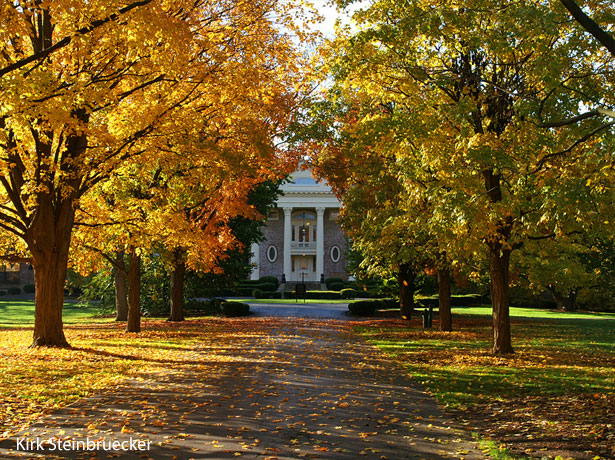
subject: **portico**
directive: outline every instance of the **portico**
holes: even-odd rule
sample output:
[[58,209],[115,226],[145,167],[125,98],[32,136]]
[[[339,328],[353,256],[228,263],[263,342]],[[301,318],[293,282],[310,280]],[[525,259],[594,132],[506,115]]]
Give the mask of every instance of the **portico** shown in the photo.
[[254,269],[252,275],[253,280],[261,276],[274,275],[289,281],[300,281],[319,282],[322,277],[343,276],[343,252],[345,248],[345,240],[337,222],[337,217],[339,213],[340,203],[326,183],[318,182],[312,177],[311,170],[294,172],[291,182],[282,186],[283,195],[277,201],[277,208],[270,213],[265,233],[266,241],[252,247]]

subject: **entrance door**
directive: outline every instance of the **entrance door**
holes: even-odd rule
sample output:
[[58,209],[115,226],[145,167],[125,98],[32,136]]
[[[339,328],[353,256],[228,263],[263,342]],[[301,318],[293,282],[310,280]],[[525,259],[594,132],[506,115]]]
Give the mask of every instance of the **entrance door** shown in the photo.
[[315,267],[314,260],[315,256],[311,255],[301,256],[303,255],[293,256],[293,281],[302,281],[302,277],[305,282],[314,281],[315,273]]

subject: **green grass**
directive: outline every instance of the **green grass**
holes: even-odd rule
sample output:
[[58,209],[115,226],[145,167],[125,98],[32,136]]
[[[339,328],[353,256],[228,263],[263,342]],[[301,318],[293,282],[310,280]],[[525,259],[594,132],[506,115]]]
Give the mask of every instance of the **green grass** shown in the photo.
[[[527,318],[548,319],[563,320],[567,319],[571,320],[582,319],[615,319],[615,313],[591,312],[567,312],[556,310],[536,309],[532,308],[510,307],[510,314],[511,318]],[[479,306],[457,307],[452,308],[453,313],[467,315],[488,316],[492,316],[492,307],[489,305],[481,305]]]
[[[246,303],[253,304],[288,304],[289,306],[296,305],[304,303],[303,299],[299,299],[298,303],[295,299],[242,299],[241,301]],[[346,304],[353,301],[351,300],[347,300],[313,299],[306,299],[305,302],[307,304]]]
[[[0,301],[0,328],[31,327],[34,323],[34,302],[30,301]],[[63,320],[65,324],[104,322],[112,321],[112,318],[95,318],[95,316],[100,314],[100,310],[96,307],[70,303],[66,303],[63,309]]]
[[[484,420],[503,411],[513,413],[512,420],[533,424],[536,437],[569,436],[569,446],[582,445],[591,451],[593,445],[606,442],[598,434],[610,430],[609,423],[615,385],[615,314],[571,313],[517,308],[513,309],[512,336],[515,354],[504,357],[494,357],[489,352],[492,337],[490,312],[487,307],[456,308],[453,320],[454,333],[445,333],[434,330],[423,330],[416,319],[411,326],[403,326],[398,323],[368,324],[354,328],[370,341],[405,366],[409,374],[424,385],[439,403],[468,419],[485,416]],[[495,459],[515,458],[497,443],[482,446]],[[584,426],[583,430],[573,431],[575,426]],[[607,448],[615,452],[612,442]],[[471,312],[473,315],[463,315],[459,312]],[[559,430],[554,436],[551,430]]]

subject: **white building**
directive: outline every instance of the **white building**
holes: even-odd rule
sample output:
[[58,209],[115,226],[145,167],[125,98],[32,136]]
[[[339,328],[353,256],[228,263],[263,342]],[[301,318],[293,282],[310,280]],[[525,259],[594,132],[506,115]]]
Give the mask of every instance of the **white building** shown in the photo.
[[341,204],[332,192],[329,185],[315,180],[310,170],[300,170],[291,175],[291,182],[281,186],[283,194],[277,201],[275,209],[269,214],[264,232],[265,239],[252,247],[252,263],[254,267],[251,278],[256,279],[265,276],[275,276],[288,282],[304,281],[309,282],[317,282],[330,277],[347,278],[345,267],[346,240],[337,222]]

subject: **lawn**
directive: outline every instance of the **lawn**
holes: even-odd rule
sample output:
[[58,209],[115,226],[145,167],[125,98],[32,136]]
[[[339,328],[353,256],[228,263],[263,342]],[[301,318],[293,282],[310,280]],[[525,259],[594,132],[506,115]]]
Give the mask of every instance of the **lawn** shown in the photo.
[[[34,322],[34,302],[30,301],[0,301],[0,328],[31,327]],[[107,322],[113,320],[110,318],[94,317],[99,314],[99,310],[94,306],[86,306],[75,303],[65,303],[63,310],[63,320],[65,324],[74,324],[86,322],[90,323],[97,322]]]
[[111,387],[120,392],[127,378],[138,378],[145,374],[174,372],[195,365],[195,347],[207,347],[207,361],[202,365],[227,367],[230,359],[227,346],[229,342],[235,343],[241,334],[255,334],[242,320],[215,320],[207,319],[191,320],[181,323],[171,323],[164,320],[142,319],[143,332],[137,334],[124,332],[125,324],[112,322],[93,324],[80,323],[76,318],[76,324],[65,326],[65,334],[73,349],[44,348],[31,349],[32,331],[23,327],[0,329],[0,440],[9,437],[20,428],[32,422],[42,415],[93,393]]
[[[398,361],[435,396],[444,408],[482,437],[504,443],[516,458],[572,458],[576,459],[615,458],[615,326],[615,315],[583,313],[566,313],[542,310],[512,309],[514,355],[510,357],[494,357],[488,354],[491,338],[490,311],[485,307],[455,308],[454,323],[455,332],[424,331],[416,319],[410,328],[399,320],[375,321],[355,329]],[[462,311],[476,316],[458,315]]]

